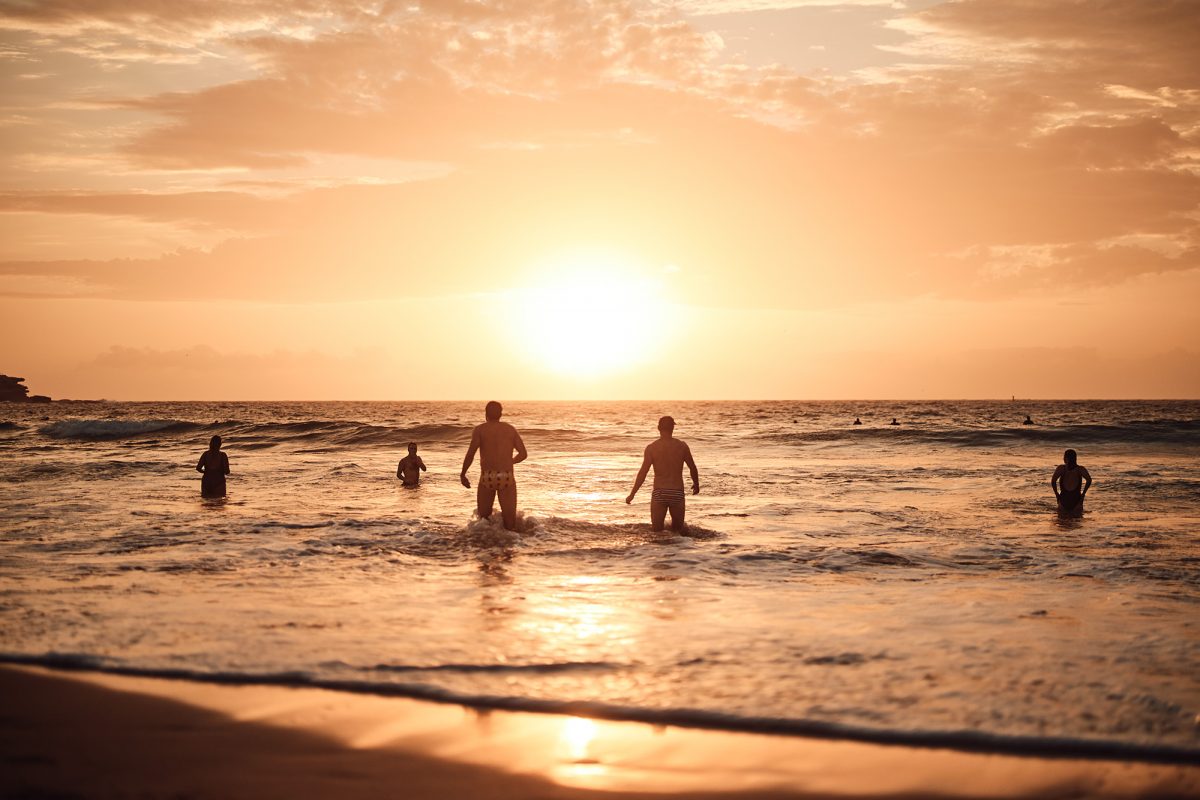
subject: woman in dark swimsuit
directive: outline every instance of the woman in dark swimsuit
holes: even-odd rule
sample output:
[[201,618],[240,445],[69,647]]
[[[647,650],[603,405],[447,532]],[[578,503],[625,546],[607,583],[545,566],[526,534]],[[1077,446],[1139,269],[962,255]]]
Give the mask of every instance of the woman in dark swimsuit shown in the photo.
[[213,436],[210,441],[209,449],[201,455],[196,467],[197,471],[203,473],[201,488],[202,496],[208,498],[218,498],[226,496],[226,475],[230,474],[228,457],[221,449],[222,441],[220,436]]
[[1080,516],[1083,510],[1083,499],[1092,483],[1092,479],[1087,469],[1077,464],[1077,454],[1072,448],[1064,452],[1064,463],[1056,468],[1051,481],[1051,485],[1057,499],[1059,513]]

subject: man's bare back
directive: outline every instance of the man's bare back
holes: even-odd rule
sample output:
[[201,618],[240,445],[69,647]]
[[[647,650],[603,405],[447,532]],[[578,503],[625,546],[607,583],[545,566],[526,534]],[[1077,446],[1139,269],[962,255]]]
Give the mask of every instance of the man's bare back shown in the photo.
[[528,456],[520,435],[512,425],[500,421],[502,409],[498,402],[488,402],[485,412],[487,421],[473,429],[471,442],[463,464],[460,480],[465,487],[471,488],[467,473],[478,451],[480,458],[481,471],[477,491],[477,513],[482,518],[490,518],[493,508],[493,500],[499,497],[505,528],[515,531],[517,506],[517,489],[513,467]]
[[650,460],[654,471],[653,488],[684,490],[683,468],[686,463],[691,461],[691,454],[689,446],[681,440],[672,438],[661,438],[647,445],[644,452],[644,458]]

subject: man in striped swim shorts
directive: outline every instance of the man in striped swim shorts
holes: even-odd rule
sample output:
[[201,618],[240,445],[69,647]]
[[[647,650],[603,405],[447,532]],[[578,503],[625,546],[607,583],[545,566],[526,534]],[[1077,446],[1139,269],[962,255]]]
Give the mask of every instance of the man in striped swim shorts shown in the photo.
[[659,419],[658,428],[661,437],[645,448],[643,463],[638,473],[632,490],[626,499],[626,503],[630,504],[645,480],[652,465],[655,473],[651,502],[651,526],[654,531],[663,531],[666,514],[670,512],[672,530],[679,532],[686,530],[685,519],[685,495],[682,471],[684,464],[689,467],[692,485],[692,495],[700,492],[698,470],[689,447],[686,443],[673,437],[675,422],[669,415]]

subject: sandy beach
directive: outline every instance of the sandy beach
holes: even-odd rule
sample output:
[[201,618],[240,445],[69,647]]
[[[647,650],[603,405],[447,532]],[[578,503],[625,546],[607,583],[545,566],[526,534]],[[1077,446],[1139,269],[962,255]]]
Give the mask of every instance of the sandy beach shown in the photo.
[[0,728],[4,764],[0,792],[3,797],[134,797],[245,798],[348,797],[472,798],[699,797],[1187,797],[1200,792],[1200,766],[1143,764],[1125,761],[1038,759],[599,721],[553,715],[477,711],[455,705],[301,688],[235,686],[5,666],[0,669],[0,693],[6,700]]

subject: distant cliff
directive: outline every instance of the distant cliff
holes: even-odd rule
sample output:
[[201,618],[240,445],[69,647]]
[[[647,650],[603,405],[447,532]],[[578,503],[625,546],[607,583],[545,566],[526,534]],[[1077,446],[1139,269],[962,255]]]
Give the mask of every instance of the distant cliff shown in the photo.
[[43,395],[29,395],[29,390],[26,386],[22,385],[25,379],[20,377],[12,377],[5,375],[0,375],[0,402],[27,402],[46,403],[51,402],[51,398]]

